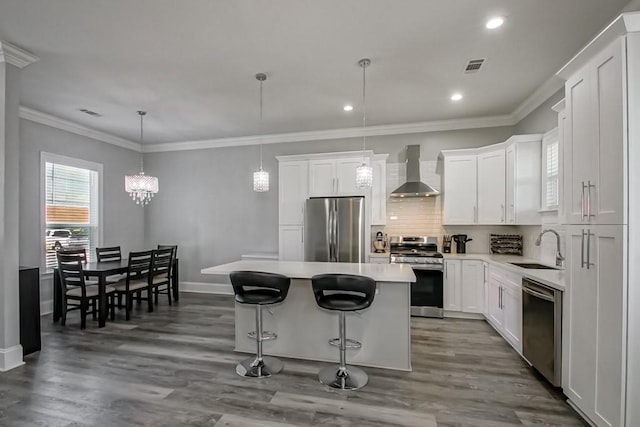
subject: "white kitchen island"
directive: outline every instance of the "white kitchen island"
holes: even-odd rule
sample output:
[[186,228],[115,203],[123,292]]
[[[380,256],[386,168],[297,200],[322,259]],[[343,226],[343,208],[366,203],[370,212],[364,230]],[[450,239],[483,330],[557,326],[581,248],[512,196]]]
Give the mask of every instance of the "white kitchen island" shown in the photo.
[[[244,260],[202,269],[202,274],[227,276],[234,271],[258,271],[281,274],[291,278],[291,286],[285,301],[270,308],[271,312],[264,310],[264,329],[278,333],[277,340],[263,341],[265,354],[284,357],[335,362],[339,360],[339,351],[327,341],[338,336],[338,313],[325,310],[317,306],[311,286],[311,277],[317,274],[334,273],[368,276],[377,282],[376,296],[369,309],[347,314],[347,337],[362,342],[361,349],[347,349],[347,362],[351,364],[410,371],[411,367],[410,292],[410,283],[416,280],[411,266],[400,264],[369,264]],[[256,349],[255,340],[248,338],[247,333],[255,330],[255,307],[236,303],[235,310],[235,351],[254,353]]]

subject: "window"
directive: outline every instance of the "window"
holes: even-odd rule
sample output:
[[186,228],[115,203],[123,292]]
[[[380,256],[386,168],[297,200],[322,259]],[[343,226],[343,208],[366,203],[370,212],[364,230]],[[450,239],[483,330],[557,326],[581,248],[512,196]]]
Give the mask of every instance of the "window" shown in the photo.
[[63,248],[85,248],[89,260],[94,259],[95,249],[101,243],[101,217],[100,213],[102,168],[101,164],[45,153],[42,153],[41,160],[42,180],[43,234],[44,250],[43,263],[46,270],[50,271],[56,264],[56,250]]
[[544,135],[542,143],[542,210],[557,210],[559,205],[559,189],[560,185],[559,172],[559,144],[557,128]]

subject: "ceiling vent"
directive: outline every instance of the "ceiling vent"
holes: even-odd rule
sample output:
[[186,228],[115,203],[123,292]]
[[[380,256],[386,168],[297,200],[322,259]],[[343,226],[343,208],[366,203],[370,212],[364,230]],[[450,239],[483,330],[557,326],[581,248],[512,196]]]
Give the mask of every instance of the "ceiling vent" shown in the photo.
[[465,73],[474,73],[479,72],[485,61],[485,59],[473,59],[468,62],[465,68]]
[[81,108],[83,109],[79,109],[79,111],[91,116],[98,117],[99,117],[102,115],[98,113],[87,109]]

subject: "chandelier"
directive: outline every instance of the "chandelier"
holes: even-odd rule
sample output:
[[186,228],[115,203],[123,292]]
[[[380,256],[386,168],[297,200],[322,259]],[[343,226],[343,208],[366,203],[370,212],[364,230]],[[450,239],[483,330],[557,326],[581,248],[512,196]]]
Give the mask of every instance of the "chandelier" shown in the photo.
[[[260,163],[259,170],[253,173],[253,190],[256,192],[269,192],[269,173],[263,170],[262,163],[262,144],[259,145],[260,153]],[[260,120],[262,123],[263,107],[263,83],[267,78],[266,74],[262,73],[258,73],[255,77],[260,83]]]
[[362,68],[363,76],[362,99],[363,123],[363,157],[362,164],[356,168],[356,188],[368,188],[372,186],[373,180],[373,171],[372,167],[367,165],[365,156],[366,144],[366,73],[366,69],[371,63],[370,59],[364,58],[357,63]]
[[[158,178],[149,175],[145,175],[143,169],[143,157],[141,153],[141,170],[139,174],[125,176],[125,190],[134,201],[139,205],[143,207],[148,204],[153,196],[159,191]],[[143,141],[143,118],[147,113],[144,111],[138,111],[140,118],[140,142],[142,147]]]

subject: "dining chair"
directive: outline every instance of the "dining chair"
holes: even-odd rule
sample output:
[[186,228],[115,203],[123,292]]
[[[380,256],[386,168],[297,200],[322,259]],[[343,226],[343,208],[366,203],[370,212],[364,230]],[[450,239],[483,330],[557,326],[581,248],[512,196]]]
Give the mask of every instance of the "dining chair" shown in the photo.
[[158,295],[167,293],[169,305],[172,305],[171,294],[171,275],[173,266],[174,252],[174,247],[167,247],[163,249],[157,249],[153,251],[151,270],[151,277],[150,282],[155,295],[155,304],[158,305]]
[[178,245],[172,245],[158,244],[156,249],[165,249],[172,248],[173,252],[171,260],[170,283],[172,290],[176,285],[178,279],[177,275],[178,273],[175,262],[177,257],[177,253]]
[[[139,292],[147,291],[147,297],[142,299],[148,300],[149,306],[149,311],[152,311],[152,297],[150,275],[153,251],[129,252],[128,261],[128,269],[125,279],[114,285],[116,293],[120,300],[120,295],[124,295],[125,299],[126,320],[130,320],[130,313],[132,309],[132,297]],[[137,297],[141,299],[141,294]]]
[[[95,248],[96,254],[96,258],[98,262],[121,261],[122,259],[122,255],[120,246],[109,247]],[[106,277],[107,284],[115,284],[122,281],[126,279],[126,274],[117,274]],[[122,307],[121,295],[118,295],[118,308]],[[138,298],[138,303],[141,303],[141,298]]]
[[68,255],[72,255],[80,258],[81,261],[86,262],[87,262],[87,258],[86,249],[82,247],[77,247],[75,248],[61,248],[56,251],[57,254]]
[[96,248],[96,257],[98,262],[116,261],[120,261],[122,258],[121,250],[120,246],[116,246],[112,247],[108,247]]
[[[68,311],[79,309],[81,313],[81,329],[86,329],[86,316],[89,311],[89,302],[92,306],[91,312],[95,321],[97,312],[97,301],[99,297],[99,289],[97,285],[89,286],[84,274],[81,257],[76,254],[64,254],[59,251],[57,254],[58,272],[62,289],[62,314],[61,325],[66,325],[66,315]],[[111,286],[107,285],[104,290],[109,299],[108,309],[111,309],[111,320],[115,318],[113,296],[115,289]]]

